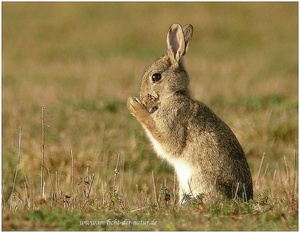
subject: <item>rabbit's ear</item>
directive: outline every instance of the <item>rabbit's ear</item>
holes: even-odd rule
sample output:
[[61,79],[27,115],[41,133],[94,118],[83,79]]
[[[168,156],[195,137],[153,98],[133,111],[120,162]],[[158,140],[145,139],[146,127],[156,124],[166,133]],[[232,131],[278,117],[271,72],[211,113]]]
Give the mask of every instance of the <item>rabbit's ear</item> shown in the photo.
[[177,65],[180,61],[185,52],[185,39],[182,27],[179,24],[175,23],[170,28],[167,35],[167,43],[168,55],[170,56],[172,63],[177,63]]
[[183,30],[185,45],[185,50],[183,55],[188,51],[189,45],[191,41],[193,33],[193,26],[191,24],[187,24],[189,25],[185,25],[183,28]]

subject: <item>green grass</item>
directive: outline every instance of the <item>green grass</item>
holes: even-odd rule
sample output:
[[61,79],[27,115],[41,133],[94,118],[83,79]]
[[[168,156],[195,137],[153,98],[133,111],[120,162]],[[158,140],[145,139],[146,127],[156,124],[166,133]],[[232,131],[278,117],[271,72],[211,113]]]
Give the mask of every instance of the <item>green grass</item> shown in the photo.
[[[2,3],[2,223],[2,230],[298,230],[298,3]],[[138,94],[142,73],[151,62],[165,51],[166,35],[169,26],[175,22],[194,25],[195,34],[185,61],[191,80],[191,88],[194,98],[207,104],[232,128],[245,150],[252,174],[254,185],[254,200],[248,203],[225,200],[205,205],[199,200],[183,206],[176,205],[177,192],[173,169],[155,155],[140,125],[129,113],[126,107],[127,97]],[[41,106],[46,106],[45,113],[46,132],[45,149],[45,199],[40,198],[41,154]],[[18,165],[18,149],[19,127],[22,127],[20,161]],[[166,187],[171,196],[170,202],[166,202],[164,191]],[[135,221],[148,221],[154,224],[138,225]],[[107,225],[108,220],[117,220],[114,225]],[[115,171],[119,155],[118,173]],[[18,170],[15,185],[14,176]],[[73,166],[71,152],[74,159]]]

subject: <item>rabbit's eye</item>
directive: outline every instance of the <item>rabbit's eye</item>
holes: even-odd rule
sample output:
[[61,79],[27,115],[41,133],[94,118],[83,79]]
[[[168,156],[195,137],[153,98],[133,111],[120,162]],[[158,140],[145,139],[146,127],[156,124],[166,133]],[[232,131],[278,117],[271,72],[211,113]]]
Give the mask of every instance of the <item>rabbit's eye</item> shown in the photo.
[[154,83],[159,81],[161,78],[161,74],[160,73],[156,73],[152,75],[152,80]]

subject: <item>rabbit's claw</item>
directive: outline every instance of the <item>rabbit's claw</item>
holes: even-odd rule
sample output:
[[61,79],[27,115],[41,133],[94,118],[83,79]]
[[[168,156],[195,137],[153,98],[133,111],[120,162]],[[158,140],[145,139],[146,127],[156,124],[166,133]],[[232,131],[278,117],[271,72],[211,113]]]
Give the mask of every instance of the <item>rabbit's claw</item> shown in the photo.
[[148,114],[148,112],[144,106],[141,102],[137,97],[129,97],[127,102],[127,106],[130,112],[130,113],[136,117],[137,117],[144,114]]

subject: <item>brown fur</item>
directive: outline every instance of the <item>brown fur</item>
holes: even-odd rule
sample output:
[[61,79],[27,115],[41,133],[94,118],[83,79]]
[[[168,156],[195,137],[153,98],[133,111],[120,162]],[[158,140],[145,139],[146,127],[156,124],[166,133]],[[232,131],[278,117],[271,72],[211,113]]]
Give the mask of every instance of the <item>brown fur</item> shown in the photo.
[[[183,65],[182,58],[187,52],[194,28],[190,25],[182,27],[178,24],[173,24],[170,28],[167,37],[167,52],[150,66],[143,77],[140,89],[140,99],[130,97],[127,104],[129,110],[141,124],[145,130],[159,156],[167,160],[175,169],[179,178],[180,196],[183,202],[185,194],[198,195],[204,195],[206,199],[212,199],[220,194],[228,198],[238,197],[244,200],[252,199],[253,195],[252,179],[248,164],[243,150],[235,135],[225,123],[203,103],[194,100],[190,97],[188,88],[189,82],[188,75]],[[161,74],[162,79],[154,83],[151,78],[154,73]]]

